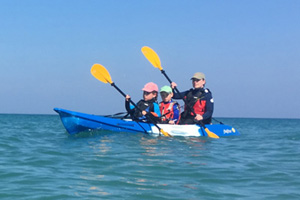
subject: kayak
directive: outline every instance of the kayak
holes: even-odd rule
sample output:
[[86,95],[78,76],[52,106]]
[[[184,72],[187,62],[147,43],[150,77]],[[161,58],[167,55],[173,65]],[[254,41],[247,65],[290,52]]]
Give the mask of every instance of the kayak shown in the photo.
[[[132,121],[131,119],[122,119],[104,116],[95,115],[82,113],[59,108],[54,108],[54,111],[58,113],[61,119],[62,123],[69,134],[73,135],[81,132],[94,131],[103,131],[121,132],[140,133],[144,133],[155,136],[161,135],[158,129],[154,124],[149,123]],[[159,127],[173,136],[207,136],[207,134],[203,127],[195,124],[189,125],[177,125],[161,124],[157,124]],[[209,125],[205,125],[207,129],[219,136],[235,136],[240,134],[237,130],[232,127],[228,125],[220,124],[213,124]]]

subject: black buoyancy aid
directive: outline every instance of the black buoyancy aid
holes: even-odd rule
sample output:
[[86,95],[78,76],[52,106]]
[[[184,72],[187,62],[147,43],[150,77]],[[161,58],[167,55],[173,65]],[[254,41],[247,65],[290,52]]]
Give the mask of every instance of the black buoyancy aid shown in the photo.
[[173,119],[174,115],[174,105],[178,103],[175,101],[172,102],[167,103],[161,102],[159,105],[160,110],[162,117],[161,116],[161,121],[169,121]]
[[143,100],[141,100],[137,103],[137,107],[140,109],[136,109],[134,111],[133,118],[137,120],[141,120],[145,119],[145,115],[144,117],[141,112],[140,111],[140,110],[143,111],[145,110],[147,112],[154,112],[154,107],[153,103],[155,102],[155,99],[154,99],[147,101],[146,101],[142,99]]

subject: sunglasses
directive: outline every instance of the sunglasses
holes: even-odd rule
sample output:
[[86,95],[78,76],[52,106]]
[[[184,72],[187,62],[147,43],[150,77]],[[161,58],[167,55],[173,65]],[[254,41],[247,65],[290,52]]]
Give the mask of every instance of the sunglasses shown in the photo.
[[148,92],[144,91],[143,94],[147,96],[148,95],[152,93],[153,92]]
[[192,81],[194,82],[198,82],[203,79],[197,79],[193,78]]
[[167,97],[169,94],[170,93],[164,92],[160,92],[160,94],[163,99]]

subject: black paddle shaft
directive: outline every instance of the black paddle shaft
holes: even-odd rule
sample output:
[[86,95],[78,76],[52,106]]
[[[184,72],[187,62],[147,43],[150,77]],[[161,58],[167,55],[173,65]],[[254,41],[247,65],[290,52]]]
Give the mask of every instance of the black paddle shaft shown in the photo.
[[[172,81],[171,80],[167,75],[164,70],[161,70],[161,72],[166,78],[169,82],[171,85]],[[181,99],[184,99],[182,100],[186,103],[184,98],[182,97],[180,92],[177,88],[176,86],[174,89],[178,94],[179,94]]]
[[[152,122],[156,127],[156,129],[157,127],[160,132],[161,130],[161,129],[157,124],[148,114],[148,113],[147,111],[146,118]],[[126,97],[126,94],[116,86],[114,82],[112,82],[111,85],[112,86],[116,89],[125,97]],[[137,106],[131,99],[129,99],[130,103],[136,107],[134,108],[136,108],[141,112],[143,111],[139,108]]]

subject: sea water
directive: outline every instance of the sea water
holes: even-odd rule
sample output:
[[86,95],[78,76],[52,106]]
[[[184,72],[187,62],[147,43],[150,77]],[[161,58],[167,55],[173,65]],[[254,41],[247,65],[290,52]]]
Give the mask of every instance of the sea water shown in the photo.
[[0,179],[1,183],[0,192],[0,199],[56,199],[128,199],[132,200],[149,199],[188,199],[192,200],[207,199],[268,199],[273,200],[300,199],[300,119],[241,119],[217,118],[222,122],[233,126],[240,132],[241,136],[224,137],[217,139],[202,137],[175,137],[171,138],[161,137],[152,137],[143,133],[139,134],[107,132],[93,132],[70,136],[65,130],[58,115],[17,115],[1,114],[0,119]]

